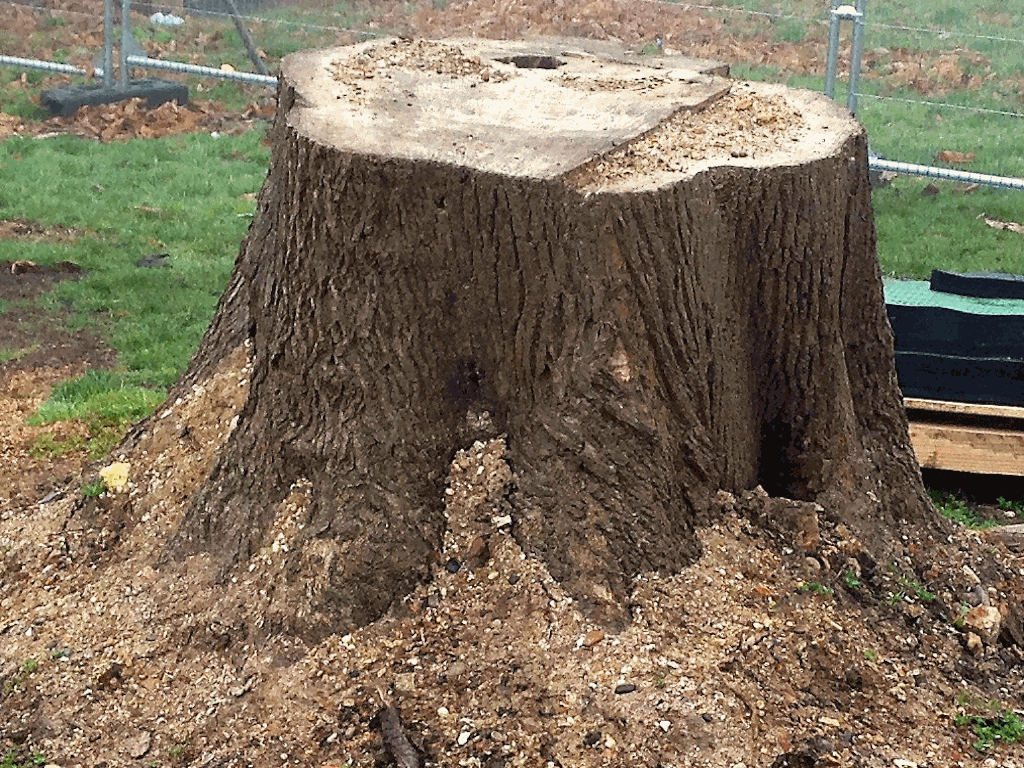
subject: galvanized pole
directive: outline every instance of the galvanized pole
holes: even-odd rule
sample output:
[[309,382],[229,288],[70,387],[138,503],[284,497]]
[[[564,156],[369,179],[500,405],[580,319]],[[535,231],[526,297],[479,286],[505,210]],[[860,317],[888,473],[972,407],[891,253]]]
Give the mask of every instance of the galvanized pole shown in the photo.
[[872,156],[869,159],[869,168],[874,171],[882,171],[906,175],[912,175],[970,184],[974,183],[991,187],[1024,191],[1024,178],[1005,177],[938,167],[891,161]]
[[132,35],[130,25],[130,0],[122,0],[122,27],[120,55],[121,59],[120,78],[120,86],[121,90],[127,90],[129,78],[129,69],[128,58],[131,49],[130,46]]
[[836,8],[833,8],[830,13],[829,40],[827,59],[827,66],[825,88],[825,94],[830,98],[834,99],[838,57],[839,37],[839,30],[841,21]]
[[112,54],[113,40],[113,0],[105,0],[104,7],[104,43],[102,63],[103,71],[103,86],[108,89],[112,87],[113,83],[113,58]]
[[183,74],[187,74],[231,80],[269,87],[276,88],[278,84],[278,78],[273,76],[265,76],[247,72],[227,71],[215,68],[172,61],[159,60],[144,56],[129,55],[127,59],[128,63],[137,67],[159,69]]
[[863,42],[865,22],[866,0],[857,0],[857,14],[854,19],[853,41],[851,58],[849,88],[848,93],[848,108],[851,114],[856,114],[857,108],[859,81],[863,49]]
[[835,98],[835,83],[838,64],[839,32],[842,21],[849,20],[853,23],[853,42],[851,56],[849,86],[847,104],[851,113],[855,112],[857,104],[857,95],[863,46],[864,14],[867,0],[857,0],[858,7],[846,4],[832,8],[830,18],[829,44],[825,88],[825,94],[830,98]]
[[86,75],[86,71],[80,68],[71,65],[45,60],[33,59],[3,55],[0,55],[0,65],[7,66],[13,66],[28,69],[32,69],[74,75]]

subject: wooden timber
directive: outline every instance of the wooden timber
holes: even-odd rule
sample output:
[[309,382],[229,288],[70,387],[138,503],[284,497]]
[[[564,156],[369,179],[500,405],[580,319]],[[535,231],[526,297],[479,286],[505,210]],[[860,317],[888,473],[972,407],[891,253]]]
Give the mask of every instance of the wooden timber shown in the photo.
[[985,474],[1024,476],[1024,408],[994,405],[907,398],[905,403],[910,423],[911,440],[920,465],[924,468],[942,469]]

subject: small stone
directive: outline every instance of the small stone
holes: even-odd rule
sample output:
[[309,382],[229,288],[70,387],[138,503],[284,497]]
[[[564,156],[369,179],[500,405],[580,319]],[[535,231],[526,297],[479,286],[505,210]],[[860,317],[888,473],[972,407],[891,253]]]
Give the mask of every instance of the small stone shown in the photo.
[[415,672],[395,674],[394,683],[396,691],[406,694],[411,694],[417,690]]
[[969,632],[967,635],[967,639],[966,643],[968,651],[975,655],[980,654],[983,648],[983,644],[981,638],[973,632]]
[[974,585],[972,589],[967,594],[965,598],[966,602],[972,607],[980,606],[989,604],[989,597],[987,592],[983,586],[979,583]]
[[591,630],[583,636],[582,645],[585,647],[592,647],[604,639],[604,635],[602,631],[598,630]]
[[1002,617],[998,608],[988,605],[980,605],[973,608],[965,615],[963,620],[964,626],[973,631],[987,644],[992,644],[1000,633]]
[[593,747],[601,742],[603,735],[601,731],[592,731],[584,735],[583,742],[586,747]]
[[619,695],[623,694],[627,694],[636,691],[636,685],[627,683],[623,683],[616,686],[614,690],[614,693]]
[[658,726],[662,731],[667,733],[670,729],[671,725],[670,721],[664,720],[658,721]]
[[241,684],[233,687],[229,689],[229,693],[235,698],[239,698],[252,689],[255,681],[255,675],[251,675]]
[[854,690],[862,690],[864,685],[863,673],[856,665],[848,667],[844,674],[844,680],[849,687]]
[[130,470],[130,465],[125,462],[114,462],[99,471],[99,475],[104,482],[107,489],[116,492],[122,491],[127,487]]
[[893,765],[897,768],[918,768],[917,763],[913,761],[899,758],[895,758],[893,761]]
[[127,751],[130,757],[134,759],[139,759],[145,756],[150,750],[152,740],[151,733],[147,731],[142,731],[135,737],[131,739],[126,743]]
[[112,690],[119,688],[122,682],[121,678],[123,669],[120,663],[114,662],[100,675],[97,681],[97,687]]
[[903,602],[900,607],[908,622],[912,624],[919,620],[925,613],[925,609],[919,603],[909,603]]
[[458,735],[457,739],[457,743],[460,747],[466,745],[471,737],[471,733],[467,731],[463,731]]
[[476,565],[480,565],[487,561],[490,555],[487,542],[482,536],[475,536],[471,542],[466,553],[466,561]]
[[452,558],[447,561],[445,568],[448,572],[453,574],[458,572],[461,568],[461,564],[456,558]]

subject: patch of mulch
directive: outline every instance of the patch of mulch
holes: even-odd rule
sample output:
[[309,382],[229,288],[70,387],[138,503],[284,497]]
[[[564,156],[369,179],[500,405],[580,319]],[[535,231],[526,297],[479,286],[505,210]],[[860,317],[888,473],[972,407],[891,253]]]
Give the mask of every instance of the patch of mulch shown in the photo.
[[[69,330],[59,312],[34,306],[30,300],[51,289],[58,281],[79,278],[85,270],[70,261],[44,265],[22,261],[0,261],[0,305],[6,305],[0,316],[0,499],[0,509],[32,508],[51,488],[79,474],[89,461],[83,450],[75,450],[56,456],[37,450],[40,438],[56,445],[81,434],[85,427],[76,421],[49,425],[33,424],[31,417],[48,397],[52,386],[81,375],[88,369],[111,369],[117,362],[117,354],[93,329]],[[0,222],[0,230],[8,240],[21,236],[28,239],[71,238],[77,233],[69,228],[58,226],[44,226],[24,219]]]
[[[78,278],[85,272],[79,265],[66,261],[49,264],[37,264],[28,260],[16,260],[12,261],[0,261],[0,301],[21,301],[44,293],[60,280]],[[4,225],[14,223],[14,227],[7,229],[8,233],[22,227],[30,240],[49,239],[47,235],[52,232],[59,237],[67,237],[71,229],[60,227],[47,228],[30,222],[22,224],[6,221],[0,223],[0,239],[13,239],[13,236],[4,237]]]
[[[0,220],[0,240],[7,240],[14,239],[33,242],[71,242],[84,235],[94,234],[88,230],[67,227],[59,224],[47,225],[20,217]],[[9,267],[11,263],[0,261],[0,269]],[[73,272],[78,269],[74,265],[70,265],[76,269],[67,268]],[[51,270],[56,269],[58,265],[51,265]],[[67,271],[58,268],[57,271]]]
[[[34,424],[31,417],[48,398],[54,385],[81,375],[89,364],[90,357],[94,362],[113,361],[113,355],[88,332],[73,333],[52,328],[40,338],[24,357],[0,363],[0,497],[0,518],[16,510],[30,511],[55,488],[63,485],[80,474],[90,461],[84,450],[70,450],[60,455],[40,448],[40,441],[55,446],[77,438],[79,443],[90,434],[88,428],[76,420],[51,424]],[[7,329],[0,315],[0,338],[7,339]],[[0,744],[0,758],[5,753]]]
[[74,115],[52,117],[41,120],[0,115],[0,140],[12,135],[42,137],[65,134],[107,142],[143,138],[154,138],[199,132],[230,134],[241,133],[272,118],[276,108],[275,96],[267,95],[254,100],[240,112],[231,111],[213,100],[194,100],[184,107],[172,101],[147,110],[144,99],[134,99],[106,104],[83,106]]

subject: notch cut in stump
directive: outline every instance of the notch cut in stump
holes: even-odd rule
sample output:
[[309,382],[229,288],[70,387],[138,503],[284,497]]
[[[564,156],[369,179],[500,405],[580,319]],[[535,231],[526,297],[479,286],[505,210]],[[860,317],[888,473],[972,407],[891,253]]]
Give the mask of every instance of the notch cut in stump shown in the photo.
[[444,533],[444,475],[455,451],[475,440],[506,433],[514,480],[500,507],[523,550],[542,561],[594,619],[615,625],[634,577],[646,571],[675,572],[700,554],[694,526],[709,519],[717,491],[739,492],[760,484],[773,494],[816,503],[883,551],[897,522],[931,520],[897,387],[871,219],[865,133],[844,111],[818,94],[729,81],[654,60],[648,65],[599,59],[570,43],[393,40],[291,55],[284,63],[270,172],[227,293],[183,384],[198,381],[244,339],[252,342],[253,368],[248,399],[211,475],[196,494],[171,546],[177,556],[210,550],[228,570],[265,545],[296,487],[308,501],[295,512],[301,532],[289,553],[290,604],[297,627],[316,634],[372,622],[432,572]]

